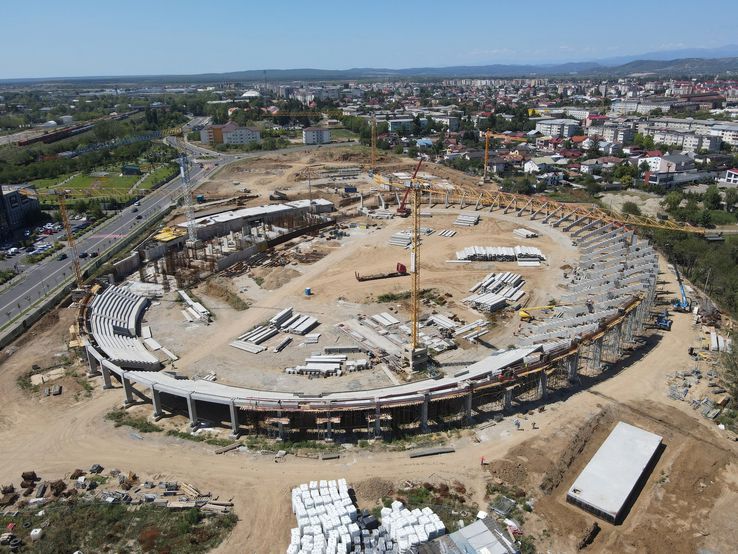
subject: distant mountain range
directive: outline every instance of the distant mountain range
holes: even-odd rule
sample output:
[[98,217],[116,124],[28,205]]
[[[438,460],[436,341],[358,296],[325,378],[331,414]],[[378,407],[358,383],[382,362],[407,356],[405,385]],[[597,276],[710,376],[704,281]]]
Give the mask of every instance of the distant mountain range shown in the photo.
[[[103,84],[166,83],[263,82],[265,78],[272,82],[350,80],[390,80],[459,78],[547,77],[621,77],[630,75],[649,74],[661,76],[691,76],[725,74],[738,74],[738,44],[714,49],[689,49],[648,53],[636,59],[627,56],[586,62],[572,62],[553,64],[501,64],[436,67],[422,67],[399,69],[377,68],[354,68],[342,70],[330,70],[309,68],[252,70],[188,75],[166,75],[13,79],[0,79],[0,83],[10,84],[52,82],[86,82]],[[673,53],[682,55],[672,57]]]

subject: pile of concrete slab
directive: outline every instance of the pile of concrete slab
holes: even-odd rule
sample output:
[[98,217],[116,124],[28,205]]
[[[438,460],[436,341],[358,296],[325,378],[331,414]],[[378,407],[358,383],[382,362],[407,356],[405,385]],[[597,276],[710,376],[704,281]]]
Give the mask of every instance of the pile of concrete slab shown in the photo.
[[399,553],[412,552],[419,545],[444,535],[446,530],[439,516],[429,508],[409,510],[399,501],[394,501],[389,508],[382,508],[380,515],[382,524],[388,534],[397,544]]
[[285,369],[285,373],[292,374],[320,376],[339,376],[346,372],[350,373],[367,369],[371,366],[368,359],[349,360],[345,354],[314,354],[305,359],[305,364]]
[[502,262],[528,260],[542,261],[546,259],[541,250],[535,247],[523,246],[519,246],[512,247],[495,247],[473,246],[467,247],[462,250],[456,252],[456,260],[489,261],[495,261]]
[[[291,334],[306,335],[320,322],[311,316],[293,313],[293,307],[288,307],[279,312],[269,320],[267,324],[258,326],[245,333],[229,344],[234,347],[252,353],[259,353],[267,348],[260,344],[275,336],[281,331]],[[287,346],[292,340],[286,337],[273,347],[273,352],[279,352]],[[314,343],[318,340],[310,340]]]
[[389,244],[393,246],[400,246],[404,248],[408,248],[411,244],[412,240],[412,237],[410,233],[405,231],[401,231],[394,234],[390,237]]
[[394,213],[392,211],[384,209],[377,209],[368,213],[369,217],[375,219],[391,219],[394,217]]
[[456,235],[458,233],[454,230],[444,229],[437,234],[440,236],[446,238],[450,238]]
[[474,226],[478,224],[480,219],[479,215],[472,213],[467,213],[461,212],[454,222],[454,225],[459,226],[470,227]]
[[178,293],[187,306],[183,311],[183,315],[188,319],[204,321],[209,321],[210,317],[210,312],[199,302],[194,301],[184,290],[177,290]]
[[521,276],[517,274],[509,272],[502,273],[492,273],[488,275],[481,281],[474,285],[470,290],[474,294],[462,300],[464,302],[470,304],[476,309],[487,312],[493,312],[504,308],[510,303],[514,303],[520,300],[525,293],[522,289],[525,283]]
[[524,228],[518,228],[513,231],[513,234],[521,238],[533,238],[538,237],[538,234],[534,232]]
[[399,325],[400,321],[387,311],[382,313],[370,316],[372,320],[384,327],[390,327],[394,325]]

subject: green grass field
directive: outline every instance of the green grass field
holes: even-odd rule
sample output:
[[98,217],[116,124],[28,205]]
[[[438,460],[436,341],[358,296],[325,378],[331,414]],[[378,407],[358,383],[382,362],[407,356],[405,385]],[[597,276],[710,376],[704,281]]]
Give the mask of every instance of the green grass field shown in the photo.
[[164,165],[158,167],[149,173],[139,186],[138,189],[142,191],[148,191],[158,182],[166,178],[178,174],[178,169],[171,165]]
[[358,139],[359,135],[347,129],[331,129],[331,136],[332,140]]
[[[77,175],[63,185],[63,188],[70,191],[70,196],[74,198],[89,197],[111,197],[120,198],[129,197],[128,192],[133,185],[141,177],[136,175],[121,175],[113,172],[103,177],[95,177],[84,174]],[[56,189],[67,176],[53,179],[44,179],[31,182],[39,191]]]

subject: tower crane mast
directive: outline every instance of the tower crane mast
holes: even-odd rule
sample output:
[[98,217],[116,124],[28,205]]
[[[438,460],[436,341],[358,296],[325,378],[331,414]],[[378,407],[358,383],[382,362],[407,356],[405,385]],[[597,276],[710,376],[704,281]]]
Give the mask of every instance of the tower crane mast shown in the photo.
[[194,211],[190,181],[190,173],[187,155],[183,154],[179,159],[181,179],[182,181],[182,194],[189,242],[194,245],[197,241],[196,226],[194,219]]

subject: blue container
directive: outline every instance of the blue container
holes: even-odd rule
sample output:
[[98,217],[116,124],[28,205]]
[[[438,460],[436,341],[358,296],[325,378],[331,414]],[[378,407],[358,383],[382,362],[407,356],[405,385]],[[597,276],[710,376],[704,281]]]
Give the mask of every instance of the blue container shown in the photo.
[[310,287],[306,287],[304,291],[306,296],[311,296],[312,292],[311,288]]

